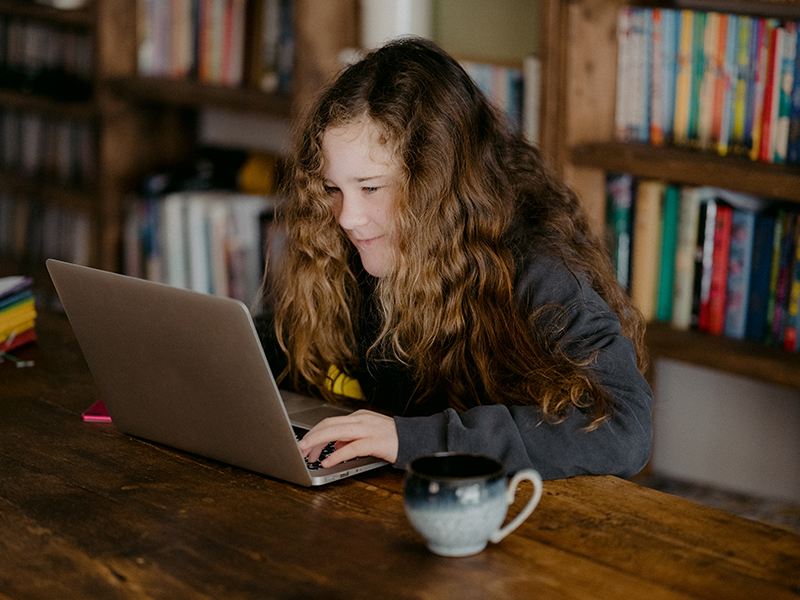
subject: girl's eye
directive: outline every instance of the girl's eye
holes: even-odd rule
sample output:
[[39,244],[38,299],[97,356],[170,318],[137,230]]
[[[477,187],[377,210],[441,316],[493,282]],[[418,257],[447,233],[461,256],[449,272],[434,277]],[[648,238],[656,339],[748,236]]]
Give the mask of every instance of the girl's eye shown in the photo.
[[380,189],[379,187],[363,187],[362,189],[365,193],[370,194],[374,193]]
[[339,188],[332,186],[324,186],[324,189],[326,193],[330,196],[331,196],[339,192]]

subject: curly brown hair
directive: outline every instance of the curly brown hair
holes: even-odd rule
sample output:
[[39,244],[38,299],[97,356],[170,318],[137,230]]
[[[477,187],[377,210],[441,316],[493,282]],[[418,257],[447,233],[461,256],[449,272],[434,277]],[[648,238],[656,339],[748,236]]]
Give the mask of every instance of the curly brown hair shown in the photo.
[[564,356],[553,341],[558,319],[544,318],[541,310],[530,316],[516,295],[516,249],[509,241],[509,231],[517,221],[532,225],[540,244],[585,278],[620,318],[623,333],[634,341],[641,371],[645,369],[644,321],[616,280],[603,244],[592,232],[577,197],[551,174],[537,149],[512,132],[458,63],[433,43],[411,37],[388,44],[345,69],[309,109],[295,130],[278,219],[286,236],[276,282],[268,299],[275,313],[275,334],[288,358],[288,374],[296,386],[310,388],[329,396],[326,384],[330,364],[348,373],[358,366],[358,316],[362,300],[357,278],[357,251],[336,220],[324,183],[325,161],[322,145],[325,130],[367,119],[377,125],[403,171],[396,199],[397,263],[390,273],[378,279],[375,293],[381,317],[381,330],[369,353],[400,362],[412,369],[417,386],[413,402],[422,402],[436,391],[445,393],[450,405],[460,411],[480,403],[539,404],[546,418],[557,421],[573,406],[585,409],[595,428],[611,413],[613,401],[591,376],[591,355],[577,362]]

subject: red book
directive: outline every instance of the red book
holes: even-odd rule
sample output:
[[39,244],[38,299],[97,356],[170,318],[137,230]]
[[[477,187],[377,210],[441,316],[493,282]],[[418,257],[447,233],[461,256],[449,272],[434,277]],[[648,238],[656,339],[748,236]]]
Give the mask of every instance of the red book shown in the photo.
[[760,151],[758,155],[759,160],[766,162],[772,162],[772,155],[770,151],[772,130],[771,125],[772,120],[773,100],[776,72],[776,68],[778,71],[777,76],[780,75],[781,62],[780,57],[781,51],[776,45],[778,35],[777,30],[774,28],[769,31],[769,38],[768,53],[763,105],[761,120],[761,128]]
[[20,333],[12,338],[0,342],[0,351],[4,352],[8,352],[26,344],[36,340],[36,336],[35,329],[32,328]]
[[717,207],[715,223],[712,271],[708,313],[708,332],[717,335],[721,335],[724,328],[725,307],[732,217],[733,209],[729,206],[721,204]]

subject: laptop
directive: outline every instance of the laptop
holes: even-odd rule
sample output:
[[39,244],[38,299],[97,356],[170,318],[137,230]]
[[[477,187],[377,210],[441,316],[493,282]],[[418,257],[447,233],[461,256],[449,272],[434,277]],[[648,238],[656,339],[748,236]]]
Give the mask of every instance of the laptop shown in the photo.
[[300,435],[326,417],[347,414],[351,410],[305,396],[279,390],[265,356],[248,308],[238,300],[213,296],[65,262],[48,259],[47,268],[113,424],[122,432],[303,486],[320,485],[385,465],[385,461],[372,457],[357,458],[327,469],[308,464],[297,446],[296,427]]

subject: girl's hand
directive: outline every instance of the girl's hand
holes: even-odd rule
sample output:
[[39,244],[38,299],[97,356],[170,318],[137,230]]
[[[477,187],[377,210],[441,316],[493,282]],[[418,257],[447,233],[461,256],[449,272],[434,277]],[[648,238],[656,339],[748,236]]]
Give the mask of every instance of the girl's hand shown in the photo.
[[398,451],[398,437],[394,418],[371,411],[362,409],[345,416],[324,419],[308,432],[298,443],[301,450],[311,463],[317,461],[323,449],[331,442],[335,442],[335,451],[321,462],[322,467],[328,468],[347,460],[358,457],[371,456],[383,459],[391,463],[396,462]]

